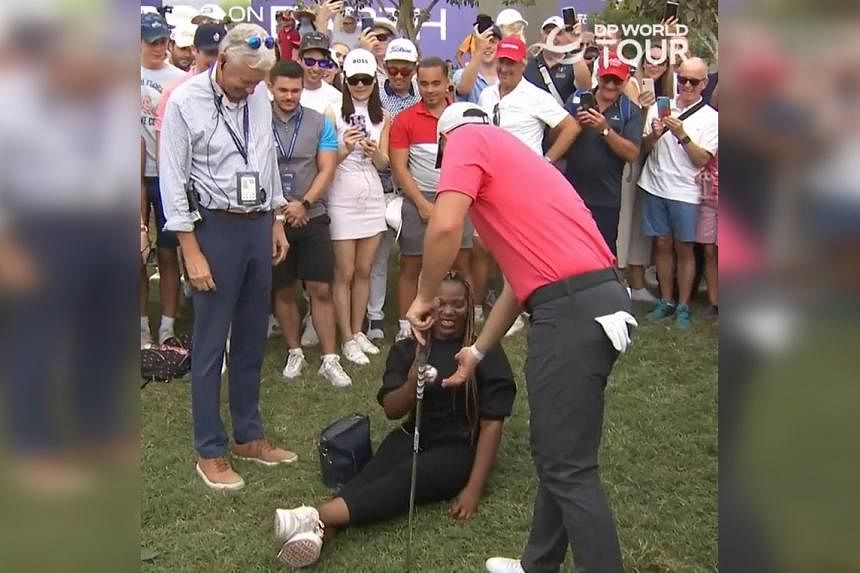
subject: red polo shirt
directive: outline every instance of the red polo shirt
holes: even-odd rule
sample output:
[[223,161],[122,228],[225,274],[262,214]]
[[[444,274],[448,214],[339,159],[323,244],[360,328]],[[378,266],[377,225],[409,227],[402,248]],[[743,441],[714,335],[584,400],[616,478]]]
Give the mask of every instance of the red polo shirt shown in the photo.
[[392,125],[389,142],[390,147],[396,149],[409,149],[409,170],[416,182],[419,189],[429,200],[433,201],[436,193],[440,172],[435,167],[438,143],[436,130],[438,119],[430,113],[423,101],[420,101],[397,115]]
[[505,130],[494,126],[464,125],[448,134],[438,188],[440,192],[458,192],[472,199],[469,216],[484,243],[495,258],[521,304],[538,288],[571,276],[612,267],[615,261],[584,202],[563,175],[547,161]]
[[294,60],[295,51],[297,50],[301,42],[301,36],[299,32],[294,26],[290,28],[282,28],[278,33],[278,40],[280,56],[281,59],[290,60]]

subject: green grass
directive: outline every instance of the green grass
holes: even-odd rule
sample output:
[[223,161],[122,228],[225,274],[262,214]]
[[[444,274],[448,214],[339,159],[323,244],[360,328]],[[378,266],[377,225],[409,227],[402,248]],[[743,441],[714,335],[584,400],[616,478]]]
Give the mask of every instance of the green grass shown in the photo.
[[[320,430],[338,417],[356,411],[370,414],[374,447],[395,424],[386,419],[374,398],[380,384],[384,353],[363,369],[349,368],[355,384],[350,389],[335,389],[316,376],[314,365],[319,359],[315,351],[307,353],[311,366],[301,379],[287,383],[280,376],[284,356],[280,341],[270,341],[264,365],[260,407],[267,434],[274,441],[299,453],[299,461],[291,466],[271,469],[239,461],[234,464],[246,481],[246,488],[234,494],[213,493],[202,484],[194,470],[189,383],[181,381],[168,384],[151,384],[141,392],[142,495],[141,544],[160,553],[143,571],[273,571],[283,569],[277,561],[271,526],[274,508],[320,503],[330,494],[320,480],[315,441]],[[716,408],[718,330],[715,321],[694,318],[694,329],[683,334],[667,322],[649,325],[644,319],[646,308],[636,309],[641,325],[633,349],[617,363],[609,383],[601,455],[602,479],[615,515],[627,571],[644,572],[716,571],[717,467]],[[417,510],[413,571],[441,572],[482,572],[485,558],[495,555],[518,556],[529,530],[536,479],[528,450],[527,403],[523,377],[525,338],[520,334],[504,342],[520,387],[513,414],[506,424],[497,464],[476,517],[466,523],[448,519],[446,503],[422,507]],[[329,572],[403,572],[408,533],[405,517],[381,525],[343,530],[325,549],[315,570]],[[229,429],[225,382],[222,415]]]

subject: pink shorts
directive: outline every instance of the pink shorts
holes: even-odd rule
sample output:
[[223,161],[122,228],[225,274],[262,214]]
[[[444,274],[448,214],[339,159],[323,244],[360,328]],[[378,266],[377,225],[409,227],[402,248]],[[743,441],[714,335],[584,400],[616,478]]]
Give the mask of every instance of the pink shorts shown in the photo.
[[701,203],[696,235],[696,242],[702,244],[717,244],[718,210],[715,206],[704,203]]

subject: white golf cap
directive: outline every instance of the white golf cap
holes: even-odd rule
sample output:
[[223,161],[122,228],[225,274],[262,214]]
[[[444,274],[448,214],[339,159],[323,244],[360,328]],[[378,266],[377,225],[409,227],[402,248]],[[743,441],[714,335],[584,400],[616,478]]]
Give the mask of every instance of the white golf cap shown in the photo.
[[158,9],[154,6],[142,5],[140,8],[140,12],[141,14],[152,13],[158,13]]
[[391,40],[386,50],[384,61],[405,61],[414,63],[418,63],[418,52],[416,47],[413,42],[408,39],[402,38]]
[[178,25],[172,32],[172,38],[176,46],[180,48],[186,48],[193,45],[197,26],[189,23]]
[[197,16],[202,16],[218,21],[222,21],[226,18],[227,14],[224,9],[220,6],[216,4],[204,4],[200,9]]
[[509,8],[501,11],[498,15],[495,22],[496,26],[505,26],[520,22],[527,26],[528,23],[517,10]]
[[559,16],[551,16],[544,21],[541,26],[541,30],[548,26],[552,26],[556,28],[564,28],[564,23],[563,19]]
[[439,119],[437,123],[437,136],[447,133],[458,127],[467,124],[483,124],[487,125],[491,124],[489,116],[485,110],[476,104],[468,102],[456,102],[446,107]]
[[350,51],[346,56],[343,67],[345,76],[348,78],[357,75],[366,75],[375,77],[377,69],[376,60],[372,53],[364,49],[359,48]]
[[198,11],[193,7],[186,5],[179,5],[173,7],[172,11],[168,12],[165,17],[169,25],[175,28],[186,24],[190,24],[193,18],[194,18],[198,15]]
[[388,29],[392,35],[397,35],[397,29],[395,23],[390,20],[386,18],[380,18],[378,17],[374,19],[374,27],[380,27]]
[[390,201],[387,205],[385,211],[385,219],[388,226],[396,232],[395,241],[398,240],[402,229],[402,217],[403,197],[399,196]]

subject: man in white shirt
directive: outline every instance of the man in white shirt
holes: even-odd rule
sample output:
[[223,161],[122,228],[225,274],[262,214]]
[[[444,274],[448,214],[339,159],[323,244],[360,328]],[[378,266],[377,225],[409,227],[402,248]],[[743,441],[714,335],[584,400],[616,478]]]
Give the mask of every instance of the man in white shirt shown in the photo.
[[[642,148],[645,153],[650,152],[638,184],[646,192],[643,210],[643,232],[654,239],[654,254],[662,298],[648,315],[649,320],[659,320],[675,313],[677,327],[690,328],[690,310],[688,304],[695,273],[695,263],[693,251],[699,212],[700,187],[696,180],[697,175],[718,152],[718,112],[703,102],[701,95],[708,82],[707,64],[699,58],[690,58],[680,66],[678,76],[678,96],[671,104],[669,117],[658,118],[657,106],[651,106],[646,121]],[[677,306],[673,299],[675,256],[677,256],[677,276],[679,291]]]
[[[486,88],[480,95],[479,104],[492,118],[494,124],[510,132],[538,154],[545,156],[548,161],[554,162],[563,157],[581,129],[575,120],[548,92],[538,88],[523,78],[527,55],[527,48],[519,38],[509,37],[498,42],[496,53],[499,83]],[[542,146],[546,126],[553,130],[554,142],[543,155]]]
[[302,106],[328,116],[334,123],[336,116],[340,114],[342,103],[342,93],[324,80],[326,73],[335,67],[330,51],[330,41],[325,34],[318,32],[312,32],[303,36],[298,54],[298,60],[304,71],[304,87],[300,102]]
[[[161,344],[174,336],[174,323],[179,307],[179,265],[177,249],[179,244],[175,234],[164,231],[165,218],[159,188],[156,129],[158,107],[166,86],[174,80],[185,76],[185,72],[166,61],[170,34],[170,29],[165,19],[158,13],[149,13],[141,15],[141,60],[140,81],[141,133],[145,142],[144,196],[141,201],[146,207],[142,228],[148,225],[150,212],[154,209],[157,228],[157,255],[160,278],[160,292],[161,318],[157,342]],[[141,349],[152,343],[148,312],[148,277],[142,267],[141,278],[140,322]]]

